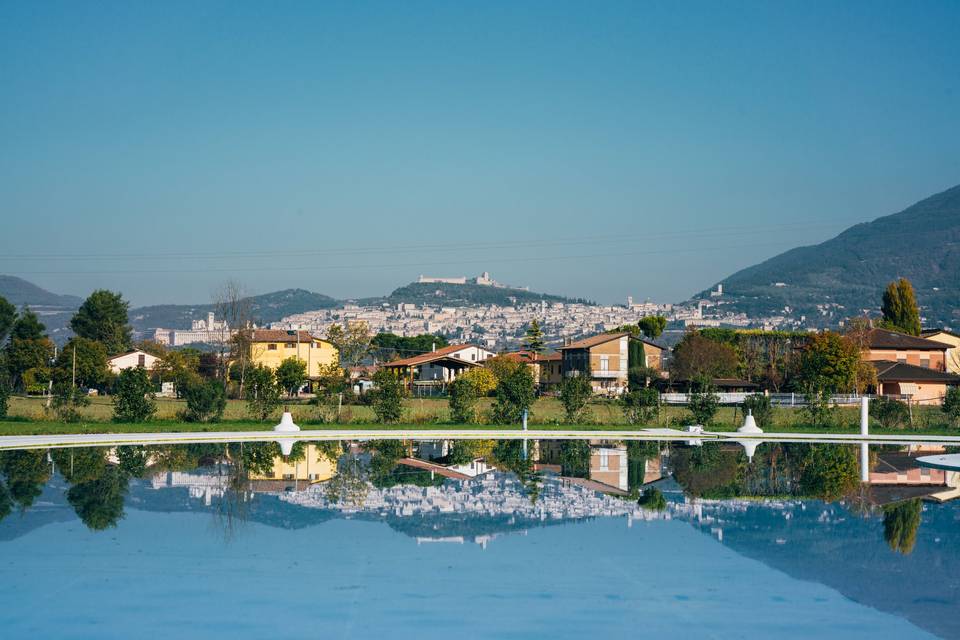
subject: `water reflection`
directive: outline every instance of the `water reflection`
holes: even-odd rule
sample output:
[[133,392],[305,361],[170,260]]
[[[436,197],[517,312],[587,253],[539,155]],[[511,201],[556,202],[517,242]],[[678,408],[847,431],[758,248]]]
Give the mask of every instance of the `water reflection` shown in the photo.
[[[249,522],[281,529],[301,529],[332,520],[349,519],[378,522],[422,544],[430,542],[474,543],[484,548],[500,536],[564,524],[622,517],[628,526],[683,523],[731,549],[799,578],[829,585],[856,600],[902,616],[944,635],[960,635],[960,624],[944,613],[960,603],[960,586],[951,571],[959,561],[960,511],[953,499],[960,495],[957,472],[920,468],[915,459],[939,450],[931,447],[874,447],[868,452],[865,484],[858,446],[817,443],[765,443],[750,456],[736,443],[694,445],[645,441],[577,440],[433,440],[425,441],[388,440],[297,443],[285,457],[276,442],[87,448],[0,452],[0,541],[29,536],[70,509],[90,532],[122,527],[126,509],[152,513],[205,512],[231,545]],[[895,574],[903,578],[896,584],[886,578]]]

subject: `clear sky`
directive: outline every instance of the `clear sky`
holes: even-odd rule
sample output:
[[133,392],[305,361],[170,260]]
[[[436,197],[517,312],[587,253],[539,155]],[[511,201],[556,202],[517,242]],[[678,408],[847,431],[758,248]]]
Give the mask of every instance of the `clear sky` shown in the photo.
[[889,214],[960,181],[960,4],[956,2],[549,2],[2,2],[0,12],[0,273],[16,274],[57,292],[84,295],[97,286],[120,290],[136,304],[207,301],[220,282],[236,279],[256,293],[297,286],[340,297],[382,294],[424,274],[456,276],[488,270],[500,281],[604,301],[634,298],[679,301],[737,270],[793,246],[821,241],[854,223]]

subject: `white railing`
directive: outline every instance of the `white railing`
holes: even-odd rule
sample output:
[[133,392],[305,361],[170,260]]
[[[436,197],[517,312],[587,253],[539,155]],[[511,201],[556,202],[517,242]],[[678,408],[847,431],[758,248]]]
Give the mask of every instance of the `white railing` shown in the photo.
[[[769,393],[769,397],[773,406],[806,406],[806,399],[804,394],[796,393]],[[742,404],[747,397],[756,393],[738,392],[728,392],[724,393],[716,393],[720,404],[729,405]],[[688,405],[692,394],[686,393],[662,393],[660,397],[662,404],[675,405]],[[858,405],[864,396],[855,394],[835,394],[830,397],[830,403],[836,405]],[[906,397],[897,397],[897,399],[906,400]],[[868,399],[876,396],[867,395]]]

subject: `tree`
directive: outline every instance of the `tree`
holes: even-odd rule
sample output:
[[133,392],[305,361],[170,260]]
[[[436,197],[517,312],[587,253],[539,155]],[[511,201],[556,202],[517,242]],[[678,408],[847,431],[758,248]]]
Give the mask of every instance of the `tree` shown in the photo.
[[578,375],[564,377],[559,386],[559,396],[564,408],[566,421],[570,424],[577,424],[583,420],[586,405],[593,393],[591,382],[587,376]]
[[496,397],[492,412],[493,421],[497,424],[505,425],[518,423],[522,421],[524,411],[529,412],[535,398],[535,385],[532,373],[527,365],[520,364],[504,378],[499,381],[495,392]]
[[861,354],[853,341],[834,332],[826,331],[812,336],[801,356],[798,365],[798,379],[801,387],[807,393],[845,393],[855,390],[858,382],[863,384],[864,370],[861,364]]
[[431,334],[423,334],[415,336],[399,336],[392,333],[382,332],[375,335],[371,341],[371,349],[376,362],[387,362],[398,358],[402,358],[429,352],[435,349],[444,347],[449,344],[447,339],[443,336]]
[[107,359],[107,351],[103,344],[86,338],[75,336],[61,349],[54,364],[53,378],[55,382],[68,384],[72,387],[98,388],[103,386],[107,381],[110,375]]
[[960,426],[960,387],[952,387],[947,390],[941,409],[953,424]]
[[215,380],[203,380],[188,384],[184,389],[183,396],[186,400],[186,409],[179,414],[180,418],[186,422],[209,423],[215,423],[221,420],[227,404],[226,393],[222,384]]
[[8,301],[2,296],[0,296],[0,347],[3,346],[16,320],[17,314],[17,310],[15,306]]
[[902,427],[909,423],[910,419],[910,412],[908,407],[905,403],[890,397],[882,396],[878,396],[869,404],[869,414],[880,423],[881,427],[889,429]]
[[40,383],[46,383],[49,379],[49,365],[54,353],[54,344],[45,334],[45,327],[31,310],[26,309],[18,315],[11,328],[8,342],[4,350],[4,359],[13,386],[29,392],[37,389],[29,388]]
[[281,391],[273,371],[269,368],[262,365],[256,365],[248,371],[248,385],[247,403],[249,411],[260,421],[265,421],[274,413],[281,403]]
[[128,323],[129,302],[124,301],[121,294],[105,290],[95,290],[83,303],[71,320],[70,326],[77,336],[102,343],[110,355],[128,351],[132,345],[131,336],[131,328]]
[[922,505],[920,499],[913,499],[891,505],[884,506],[883,514],[884,537],[891,549],[905,555],[910,554],[915,546],[917,533],[921,522]]
[[473,423],[476,418],[476,406],[479,394],[475,384],[465,376],[459,376],[449,386],[449,406],[451,419],[454,423],[465,424]]
[[406,390],[403,381],[389,370],[381,369],[374,374],[372,379],[374,386],[370,392],[373,410],[379,423],[399,423],[402,418],[402,401],[406,394]]
[[644,336],[650,339],[655,339],[661,335],[666,327],[667,321],[664,316],[655,315],[657,316],[646,316],[640,319],[638,325]]
[[773,410],[770,397],[759,393],[745,396],[742,406],[743,411],[752,415],[758,427],[765,428],[772,426]]
[[526,330],[525,336],[522,342],[527,351],[539,354],[546,350],[546,345],[544,337],[544,333],[537,319],[533,319]]
[[308,380],[306,363],[302,360],[296,357],[291,357],[282,361],[275,373],[277,381],[281,388],[291,397],[297,394],[299,391]]
[[643,425],[655,422],[660,413],[660,395],[657,390],[649,387],[645,387],[629,391],[621,396],[620,403],[626,419],[629,424],[636,425]]
[[503,380],[507,378],[515,372],[522,364],[518,361],[502,355],[498,355],[488,359],[483,362],[483,367],[493,373],[498,385]]
[[0,358],[0,419],[4,418],[7,415],[10,390],[9,378],[2,358]]
[[688,406],[692,419],[696,424],[707,426],[711,424],[719,409],[719,398],[713,390],[713,389],[707,386],[698,391],[691,393],[689,397]]
[[56,383],[53,388],[53,401],[52,406],[58,420],[65,423],[76,423],[81,421],[82,417],[78,409],[89,405],[90,401],[86,393],[79,388],[72,386],[69,381],[65,381]]
[[883,326],[890,329],[917,336],[921,333],[921,325],[919,311],[912,285],[906,278],[901,278],[896,281],[889,283],[884,293],[882,302]]
[[221,374],[226,388],[227,381],[226,368],[231,361],[237,369],[239,380],[239,396],[242,400],[244,394],[247,370],[250,363],[253,321],[252,300],[240,283],[231,280],[224,283],[214,296],[214,309],[221,322],[218,342],[220,357]]
[[489,369],[485,367],[479,367],[467,371],[460,375],[458,379],[466,379],[473,385],[477,393],[478,397],[484,397],[489,395],[496,389],[497,379],[494,373]]
[[155,365],[154,374],[158,376],[160,380],[172,382],[178,397],[183,397],[183,392],[189,385],[197,383],[201,380],[199,372],[200,360],[200,352],[191,348],[165,350],[154,354],[161,358]]
[[347,366],[358,366],[370,352],[372,339],[368,324],[364,321],[346,322],[346,327],[339,325],[332,325],[327,332],[327,340],[338,350],[340,362]]
[[153,386],[146,370],[139,366],[121,371],[114,385],[114,422],[143,422],[149,420],[156,411],[156,404],[154,398]]
[[674,349],[671,370],[672,377],[676,379],[691,381],[704,378],[709,379],[729,377],[733,377],[737,375],[739,360],[736,349],[730,345],[711,340],[697,331],[692,331],[687,333]]

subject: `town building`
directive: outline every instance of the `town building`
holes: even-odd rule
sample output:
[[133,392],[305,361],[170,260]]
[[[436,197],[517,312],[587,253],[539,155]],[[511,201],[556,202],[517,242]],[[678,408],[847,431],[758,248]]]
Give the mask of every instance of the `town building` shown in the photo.
[[231,330],[227,323],[221,320],[216,320],[214,312],[208,312],[206,319],[192,320],[190,330],[182,330],[158,328],[154,330],[153,341],[166,346],[181,346],[189,344],[221,344],[229,341],[235,332]]
[[923,337],[919,337],[885,329],[875,328],[867,331],[862,358],[874,366],[877,372],[877,394],[882,395],[904,396],[911,401],[924,404],[941,404],[948,387],[960,384],[960,376],[946,370],[948,344]]
[[921,337],[948,345],[945,355],[945,365],[946,371],[956,374],[960,374],[960,335],[951,331],[940,329],[933,330],[925,330],[921,333]]
[[385,369],[393,371],[404,378],[412,385],[443,386],[449,383],[466,370],[480,366],[482,362],[495,355],[492,351],[472,344],[448,345],[447,346],[422,354],[389,362],[381,365]]

